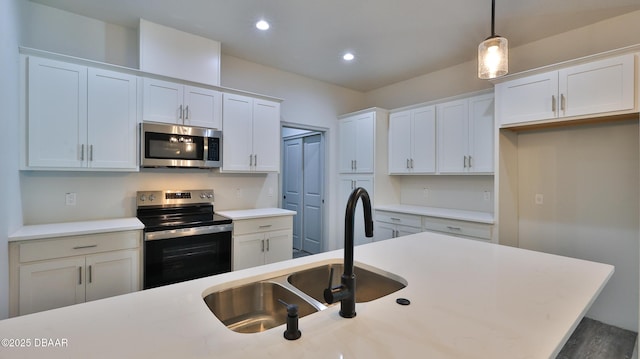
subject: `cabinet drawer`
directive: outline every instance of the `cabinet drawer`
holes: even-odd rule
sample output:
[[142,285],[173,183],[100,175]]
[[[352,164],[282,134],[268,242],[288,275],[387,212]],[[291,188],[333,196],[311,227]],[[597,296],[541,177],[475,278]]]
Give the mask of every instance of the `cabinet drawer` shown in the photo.
[[20,253],[19,257],[21,263],[34,261],[89,254],[94,253],[140,247],[141,231],[120,231],[118,232],[113,232],[46,239],[30,241],[26,243],[20,244]]
[[421,216],[402,213],[382,211],[376,211],[375,218],[376,221],[407,226],[422,228],[422,223]]
[[461,236],[477,238],[488,240],[491,240],[492,236],[492,225],[479,223],[436,218],[430,217],[425,217],[424,222],[424,228],[425,230],[441,232]]
[[264,232],[285,229],[292,229],[292,216],[279,216],[275,217],[268,217],[243,220],[234,220],[234,235],[240,235],[250,233]]

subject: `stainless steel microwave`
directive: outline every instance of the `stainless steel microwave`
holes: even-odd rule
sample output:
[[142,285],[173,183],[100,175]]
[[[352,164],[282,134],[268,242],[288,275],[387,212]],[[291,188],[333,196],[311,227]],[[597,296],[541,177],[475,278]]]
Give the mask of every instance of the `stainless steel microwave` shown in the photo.
[[168,124],[142,122],[140,126],[140,142],[141,146],[140,155],[140,161],[141,167],[174,167],[197,168],[213,168],[220,167],[222,163],[222,132],[214,129]]

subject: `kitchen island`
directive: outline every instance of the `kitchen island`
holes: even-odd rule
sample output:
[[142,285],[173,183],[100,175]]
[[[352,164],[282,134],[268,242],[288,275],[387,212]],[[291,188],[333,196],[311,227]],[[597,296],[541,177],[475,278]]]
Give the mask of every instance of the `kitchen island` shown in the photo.
[[[613,266],[432,233],[421,233],[355,247],[355,263],[374,267],[404,279],[408,284],[405,288],[376,300],[356,305],[357,317],[347,320],[339,316],[339,304],[304,317],[298,322],[303,336],[294,342],[283,339],[284,325],[261,333],[243,334],[230,331],[209,310],[202,298],[214,288],[226,288],[315,266],[319,263],[341,259],[343,252],[339,250],[195,280],[15,318],[0,321],[0,358],[341,358],[554,358],[614,272]],[[396,298],[408,298],[412,303],[407,306],[396,305]]]

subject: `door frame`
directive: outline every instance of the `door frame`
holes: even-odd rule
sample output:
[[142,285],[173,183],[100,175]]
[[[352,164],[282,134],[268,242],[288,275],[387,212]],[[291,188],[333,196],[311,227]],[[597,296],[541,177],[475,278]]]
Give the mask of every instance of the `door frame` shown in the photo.
[[[321,162],[323,177],[321,181],[322,185],[322,223],[320,227],[322,232],[321,235],[321,252],[326,252],[329,248],[329,244],[327,240],[327,233],[329,233],[326,227],[328,222],[327,220],[328,216],[327,196],[328,176],[327,159],[329,155],[327,141],[328,128],[301,124],[286,122],[281,122],[281,134],[283,128],[291,128],[301,130],[310,131],[307,133],[286,137],[287,141],[289,139],[301,138],[318,134],[321,136],[322,155]],[[280,195],[278,199],[278,205],[281,209],[283,204],[282,192],[283,188],[284,166],[284,146],[285,138],[281,136],[281,168],[279,178],[279,183]]]

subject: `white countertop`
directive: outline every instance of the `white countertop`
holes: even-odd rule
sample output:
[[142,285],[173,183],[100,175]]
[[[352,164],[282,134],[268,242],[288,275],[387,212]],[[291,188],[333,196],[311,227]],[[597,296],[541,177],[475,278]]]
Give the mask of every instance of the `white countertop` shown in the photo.
[[[356,305],[357,317],[347,320],[339,316],[339,304],[302,318],[298,321],[303,336],[295,342],[283,339],[284,325],[257,334],[240,334],[227,329],[209,310],[202,300],[203,293],[210,293],[214,286],[219,289],[314,266],[319,262],[341,259],[343,252],[339,250],[219,275],[58,309],[0,321],[0,338],[30,340],[30,348],[0,347],[0,357],[25,358],[309,358],[554,358],[613,273],[613,266],[426,232],[360,246],[355,249],[356,264],[370,265],[402,277],[409,283],[406,288],[377,300]],[[34,347],[37,338],[68,343],[65,347],[55,348]],[[411,306],[401,306],[394,302],[399,297],[411,299]]]
[[224,211],[216,211],[216,213],[233,220],[239,220],[257,218],[267,217],[282,216],[292,216],[297,213],[294,211],[278,208],[259,208],[257,209],[236,210]]
[[135,217],[130,218],[125,218],[101,220],[72,222],[34,225],[27,225],[22,227],[17,231],[9,236],[9,242],[16,241],[46,238],[68,236],[108,232],[131,230],[141,230],[145,226]]
[[490,224],[494,224],[494,217],[493,213],[486,212],[452,209],[432,207],[428,207],[411,205],[395,204],[397,205],[383,205],[375,206],[375,210],[388,211],[425,216],[467,221]]

